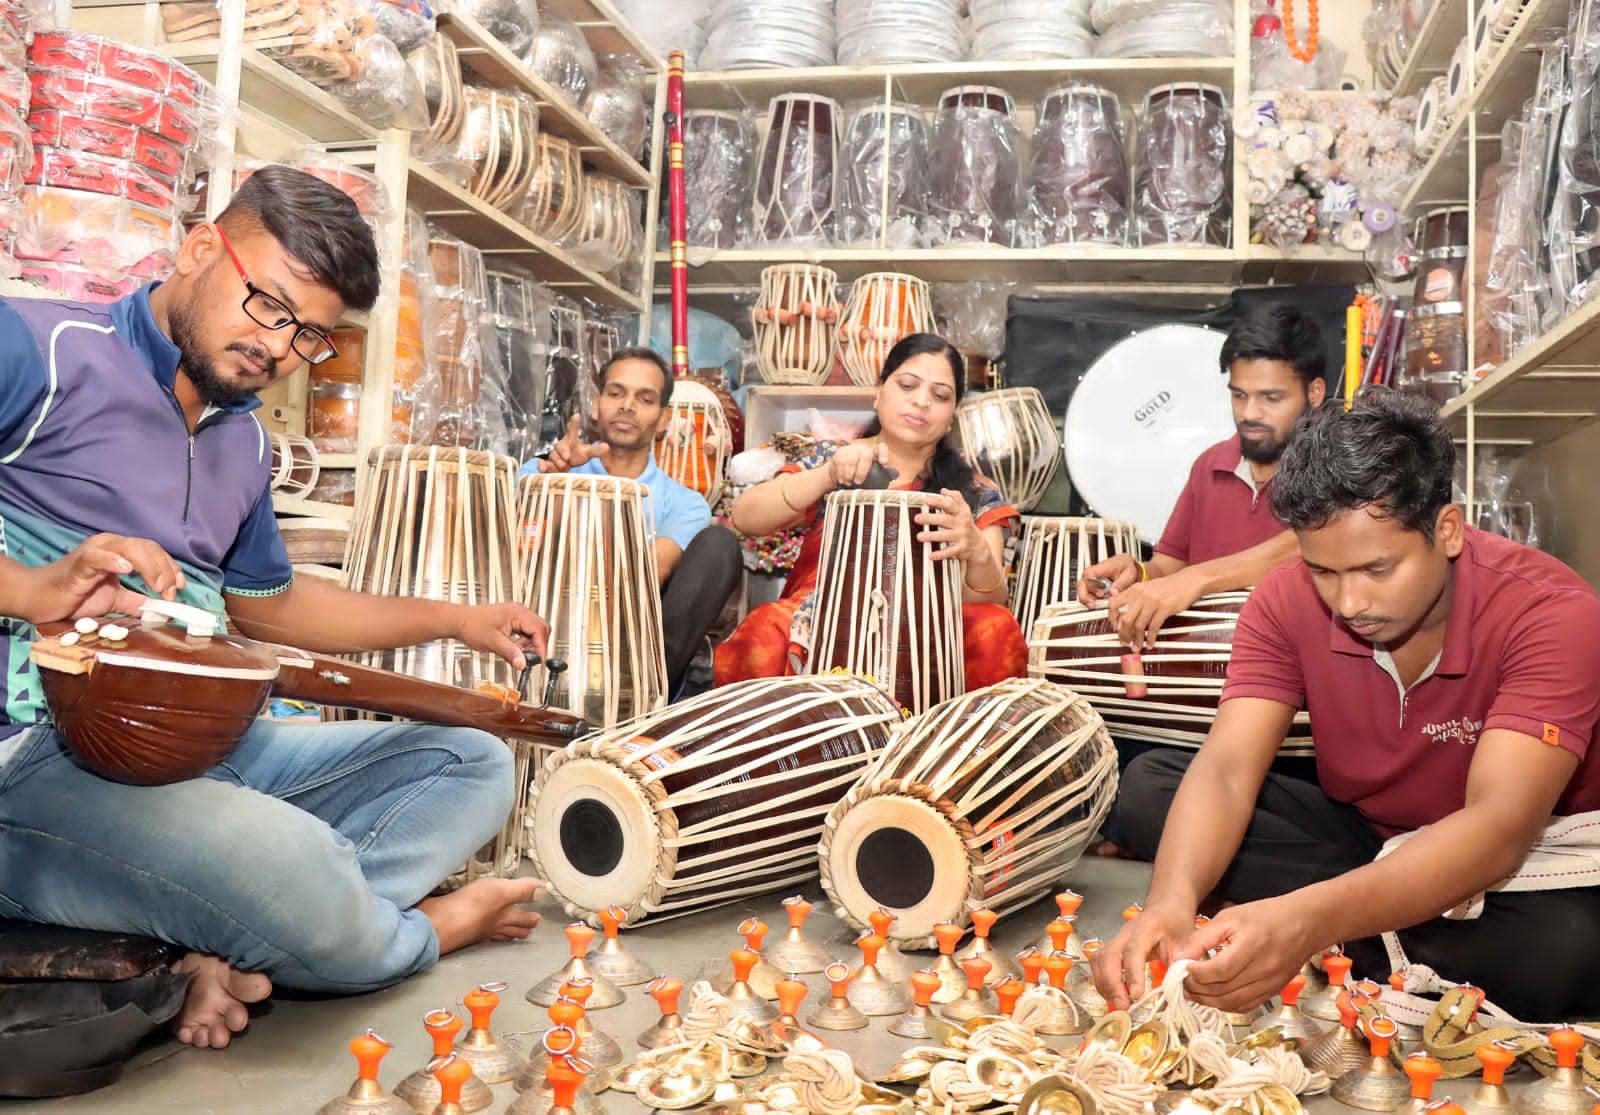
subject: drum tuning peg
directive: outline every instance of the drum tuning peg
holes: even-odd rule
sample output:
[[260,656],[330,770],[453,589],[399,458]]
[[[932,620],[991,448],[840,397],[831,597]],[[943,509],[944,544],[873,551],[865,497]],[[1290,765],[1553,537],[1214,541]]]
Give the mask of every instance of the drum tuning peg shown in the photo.
[[874,934],[884,939],[885,943],[879,954],[876,967],[887,978],[901,984],[906,983],[912,974],[919,969],[919,964],[899,949],[895,936],[892,932],[897,920],[887,909],[880,907],[868,913],[867,919]]
[[[1390,1049],[1398,1030],[1396,1023],[1385,1015],[1376,1015],[1367,1019],[1364,1027],[1370,1044],[1370,1056],[1364,1065],[1338,1078],[1331,1089],[1332,1097],[1348,1106],[1373,1111],[1388,1112],[1404,1106],[1411,1093],[1411,1082],[1390,1059]],[[1510,1103],[1508,1098],[1504,1106],[1509,1109]],[[1514,1053],[1505,1063],[1515,1059]],[[1485,1068],[1485,1081],[1489,1074]]]
[[[395,1090],[395,1095],[417,1112],[433,1111],[441,1101],[440,1082],[432,1072],[432,1065],[454,1055],[453,1045],[456,1037],[463,1027],[461,1019],[451,1011],[437,1008],[424,1016],[423,1023],[432,1043],[432,1052],[429,1064],[406,1077]],[[466,1061],[458,1061],[467,1068],[467,1076],[459,1092],[457,1101],[464,1111],[478,1111],[489,1106],[493,1097],[487,1084],[475,1075]]]
[[547,672],[547,680],[541,704],[547,707],[553,703],[556,688],[561,674],[567,670],[568,665],[563,659],[551,657],[545,660],[545,664]]
[[891,980],[877,967],[877,960],[885,942],[881,936],[871,934],[862,937],[857,942],[862,954],[862,964],[855,974],[849,993],[850,1002],[868,1015],[898,1015],[910,1007],[912,1002],[906,984]]
[[814,906],[799,895],[782,900],[789,922],[786,932],[765,951],[766,958],[779,969],[796,974],[820,973],[828,964],[828,955],[825,949],[806,938],[802,929]]
[[625,999],[624,993],[612,982],[596,974],[589,965],[587,958],[590,946],[596,936],[595,929],[576,921],[563,930],[570,948],[570,959],[563,967],[534,986],[525,994],[528,1001],[540,1006],[550,1006],[559,996],[563,983],[585,979],[592,980],[592,997],[587,1005],[588,1010],[606,1009],[617,1005]]
[[391,1044],[370,1029],[366,1033],[352,1040],[348,1045],[358,1064],[358,1077],[347,1092],[331,1100],[319,1109],[317,1115],[411,1115],[412,1110],[409,1104],[385,1090],[378,1081],[379,1065],[391,1048]]
[[624,946],[619,936],[619,930],[627,921],[627,911],[620,907],[614,906],[599,912],[603,935],[599,948],[592,951],[588,959],[589,966],[600,976],[621,987],[633,986],[647,983],[655,973]]
[[517,689],[520,700],[525,703],[529,700],[529,685],[533,670],[542,663],[541,656],[529,650],[524,656],[525,664],[519,678]]
[[835,962],[825,968],[824,974],[829,983],[830,997],[811,1014],[807,1021],[812,1028],[840,1031],[863,1029],[868,1026],[869,1021],[866,1015],[849,1001],[848,994],[851,981],[850,969],[845,963]]
[[500,1002],[499,992],[504,991],[507,985],[502,982],[482,984],[464,997],[464,1004],[472,1020],[472,1026],[455,1050],[456,1054],[471,1066],[475,1074],[487,1084],[495,1084],[507,1081],[513,1077],[518,1059],[512,1051],[493,1034],[490,1025],[493,1013]]

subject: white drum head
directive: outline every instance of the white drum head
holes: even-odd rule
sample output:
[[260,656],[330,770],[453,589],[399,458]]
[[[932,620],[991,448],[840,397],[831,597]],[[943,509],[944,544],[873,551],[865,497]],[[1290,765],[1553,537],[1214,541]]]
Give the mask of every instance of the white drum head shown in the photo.
[[1174,324],[1151,328],[1115,345],[1091,366],[1073,394],[1064,423],[1065,456],[1072,483],[1097,516],[1133,522],[1141,539],[1152,545],[1158,541],[1198,454],[1236,432],[1226,382],[1218,363],[1225,335],[1202,327]]
[[559,759],[541,788],[531,810],[532,854],[541,877],[548,881],[553,892],[570,907],[598,912],[611,906],[636,907],[658,875],[669,876],[660,863],[661,845],[656,814],[640,784],[612,763],[591,757]]
[[941,922],[961,922],[972,879],[967,850],[957,829],[942,813],[924,801],[896,794],[868,796],[844,812],[835,828],[824,832],[822,856],[831,881],[830,894],[859,924],[868,924],[868,915],[882,906],[896,917],[896,938],[932,937],[934,927]]

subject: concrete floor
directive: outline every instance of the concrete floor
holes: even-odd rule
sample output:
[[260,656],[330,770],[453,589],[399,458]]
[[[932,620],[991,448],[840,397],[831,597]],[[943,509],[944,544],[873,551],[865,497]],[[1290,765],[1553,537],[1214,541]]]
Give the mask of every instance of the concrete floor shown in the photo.
[[[100,1092],[48,1102],[0,1102],[4,1115],[100,1113],[168,1115],[312,1115],[326,1100],[345,1091],[354,1076],[354,1064],[344,1045],[370,1026],[394,1044],[380,1078],[391,1090],[404,1076],[425,1063],[430,1047],[420,1021],[429,1009],[450,1005],[465,1019],[460,998],[479,983],[499,979],[511,985],[495,1018],[497,1032],[526,1048],[549,1025],[544,1010],[527,1003],[523,993],[566,961],[565,943],[559,931],[565,919],[558,905],[549,899],[540,907],[547,921],[529,942],[486,944],[445,959],[434,970],[385,991],[355,998],[315,1001],[275,1001],[227,1051],[189,1050],[169,1041],[142,1051],[119,1084]],[[675,920],[645,925],[625,934],[626,944],[643,959],[689,986],[720,968],[728,950],[741,943],[734,927],[747,915],[756,914],[775,927],[785,923],[778,893],[754,901]],[[1086,897],[1078,923],[1084,936],[1109,936],[1120,924],[1120,910],[1143,897],[1150,873],[1146,864],[1086,859],[1074,869],[1069,883]],[[909,1042],[884,1032],[890,1019],[875,1019],[868,1030],[824,1036],[856,1059],[867,1074],[886,1068]],[[636,987],[621,1006],[593,1014],[594,1024],[620,1041],[627,1054],[637,1048],[635,1037],[658,1017],[655,1004]],[[1003,921],[995,932],[996,943],[1014,952],[1032,942],[1055,912],[1048,899]],[[854,933],[824,911],[819,886],[806,891],[817,904],[807,930],[849,956]],[[640,1115],[647,1110],[630,1095],[608,1091],[599,1098],[609,1115]],[[503,1111],[515,1096],[510,1084],[497,1085],[490,1115]],[[1313,1115],[1350,1110],[1323,1097],[1308,1104]],[[825,983],[816,975],[802,1018]]]

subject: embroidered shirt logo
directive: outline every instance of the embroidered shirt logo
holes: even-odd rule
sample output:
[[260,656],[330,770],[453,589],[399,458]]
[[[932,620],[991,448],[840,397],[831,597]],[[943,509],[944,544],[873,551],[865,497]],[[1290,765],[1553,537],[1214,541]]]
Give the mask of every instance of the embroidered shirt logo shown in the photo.
[[1465,718],[1457,718],[1447,721],[1424,724],[1420,730],[1435,743],[1474,746],[1483,727],[1483,722]]

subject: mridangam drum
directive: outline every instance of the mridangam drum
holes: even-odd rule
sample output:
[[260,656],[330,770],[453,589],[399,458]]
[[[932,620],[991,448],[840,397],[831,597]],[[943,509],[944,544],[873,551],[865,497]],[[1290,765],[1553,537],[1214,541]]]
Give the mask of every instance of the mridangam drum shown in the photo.
[[1205,449],[1235,433],[1226,380],[1219,372],[1222,333],[1188,325],[1161,325],[1116,344],[1089,368],[1069,402],[1063,430],[1067,466],[1074,487],[1097,515],[1133,522],[1144,542],[1157,544],[1196,457]]
[[882,242],[891,247],[917,247],[926,213],[929,129],[920,106],[888,102],[859,109],[851,115],[842,147],[842,184],[840,240],[850,245]]
[[861,928],[880,906],[895,916],[895,940],[914,946],[932,946],[934,926],[942,922],[967,923],[971,908],[985,906],[1001,914],[1047,895],[1073,866],[1115,799],[1118,781],[1117,753],[1100,717],[1087,701],[1061,686],[1033,679],[1010,679],[935,706],[906,724],[863,777],[828,814],[818,853],[823,886],[842,918]]
[[760,295],[752,313],[758,369],[767,383],[787,385],[815,385],[826,380],[832,367],[836,327],[840,312],[837,300],[837,274],[829,269],[808,264],[773,265],[762,270]]
[[892,490],[841,490],[827,497],[809,654],[804,672],[816,674],[839,668],[870,677],[914,714],[965,691],[962,598],[963,565],[957,560],[933,560],[934,545],[916,539],[922,529],[913,520],[931,505],[926,493]]
[[1040,103],[1033,138],[1028,190],[1035,227],[1043,244],[1090,242],[1125,244],[1128,238],[1129,177],[1120,104],[1115,95],[1100,87],[1079,83],[1069,83],[1049,90]]
[[[1249,597],[1247,591],[1207,595],[1162,625],[1154,648],[1134,654],[1119,641],[1105,607],[1086,608],[1075,602],[1046,607],[1029,632],[1029,673],[1067,686],[1088,699],[1116,737],[1193,749],[1201,745],[1215,718],[1231,657],[1231,643],[1238,616]],[[1309,716],[1298,713],[1281,753],[1292,755],[1312,755]]]
[[878,384],[885,357],[896,342],[913,333],[932,331],[934,321],[928,284],[922,279],[906,274],[885,272],[865,275],[852,282],[848,299],[839,319],[838,340],[843,364],[852,381],[859,386],[870,387]]
[[557,474],[525,476],[518,484],[518,556],[521,601],[550,624],[549,655],[567,661],[569,669],[558,677],[551,705],[607,727],[658,708],[666,702],[667,689],[660,593],[653,554],[654,530],[646,505],[647,489],[635,480],[603,475]]
[[819,676],[757,679],[726,686],[577,741],[547,763],[539,776],[531,822],[534,866],[570,913],[591,917],[610,906],[621,906],[630,925],[649,915],[675,916],[804,882],[817,873],[816,848],[824,817],[883,747],[901,718],[893,703],[867,682],[842,673]]
[[687,379],[680,379],[675,382],[665,429],[656,447],[657,464],[669,476],[704,497],[710,506],[715,507],[721,496],[733,439],[721,400],[706,385]]
[[1008,502],[1022,511],[1031,510],[1045,494],[1061,462],[1061,440],[1041,393],[1030,386],[975,394],[964,401],[957,409],[957,428],[964,456],[980,474],[996,482]]
[[1076,585],[1090,566],[1123,553],[1139,554],[1138,534],[1131,523],[1099,518],[1034,516],[1025,518],[1010,603],[1024,633],[1029,632],[1035,620],[1047,606],[1076,600]]

